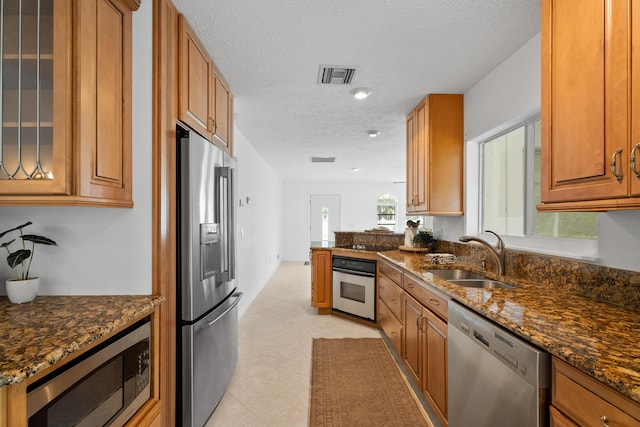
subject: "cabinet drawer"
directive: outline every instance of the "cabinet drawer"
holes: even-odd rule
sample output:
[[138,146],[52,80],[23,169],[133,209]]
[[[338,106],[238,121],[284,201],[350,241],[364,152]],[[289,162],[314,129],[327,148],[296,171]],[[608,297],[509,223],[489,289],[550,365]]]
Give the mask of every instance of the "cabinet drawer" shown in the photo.
[[378,276],[378,297],[386,304],[389,309],[398,320],[402,319],[402,306],[401,299],[403,291],[402,289],[384,275]]
[[385,275],[399,286],[402,286],[403,282],[403,272],[399,269],[388,262],[379,258],[378,264],[378,273]]
[[391,312],[382,300],[378,299],[377,310],[377,318],[380,326],[392,343],[398,354],[401,354],[402,346],[401,338],[402,336],[402,325]]
[[447,318],[447,300],[429,290],[429,285],[424,282],[413,277],[405,274],[403,280],[404,289],[415,298],[423,305],[437,314],[446,320]]
[[622,426],[629,427],[640,426],[640,420],[636,418],[640,412],[640,406],[601,383],[565,363],[553,358],[552,404],[578,425],[603,425],[602,417],[606,417],[607,423],[610,427]]
[[550,407],[550,427],[580,427],[565,416],[558,410],[552,405]]

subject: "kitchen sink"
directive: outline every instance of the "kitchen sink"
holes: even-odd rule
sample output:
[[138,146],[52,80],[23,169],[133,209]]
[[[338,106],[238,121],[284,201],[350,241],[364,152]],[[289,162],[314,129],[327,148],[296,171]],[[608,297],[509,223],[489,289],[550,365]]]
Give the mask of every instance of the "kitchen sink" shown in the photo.
[[499,281],[483,278],[485,279],[468,279],[448,280],[450,283],[461,286],[465,287],[480,288],[490,289],[497,288],[510,288],[512,289],[516,287]]
[[456,285],[466,287],[491,289],[494,288],[514,288],[516,287],[499,281],[493,280],[479,274],[465,270],[457,269],[433,269],[427,271],[438,277]]
[[440,278],[448,281],[455,280],[481,279],[486,279],[486,277],[466,270],[456,269],[432,269],[427,271]]

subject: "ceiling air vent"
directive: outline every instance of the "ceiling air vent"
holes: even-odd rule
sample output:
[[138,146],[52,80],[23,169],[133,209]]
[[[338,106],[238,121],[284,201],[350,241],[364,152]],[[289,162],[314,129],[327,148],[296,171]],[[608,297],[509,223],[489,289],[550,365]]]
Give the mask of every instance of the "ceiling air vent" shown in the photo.
[[318,81],[319,84],[350,84],[352,81],[357,67],[337,66],[321,65],[319,70]]
[[335,161],[335,157],[312,157],[311,160],[312,163],[334,163]]

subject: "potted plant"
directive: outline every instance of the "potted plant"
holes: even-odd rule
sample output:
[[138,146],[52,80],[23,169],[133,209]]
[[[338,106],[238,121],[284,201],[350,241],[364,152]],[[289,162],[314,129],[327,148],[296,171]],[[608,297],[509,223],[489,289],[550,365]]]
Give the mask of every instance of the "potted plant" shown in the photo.
[[[20,266],[20,273],[18,278],[10,279],[6,280],[7,295],[12,302],[18,304],[31,301],[36,297],[39,286],[39,277],[30,277],[29,273],[35,252],[35,244],[50,245],[57,245],[55,241],[42,236],[31,234],[24,234],[23,229],[33,223],[30,221],[19,226],[0,233],[0,239],[12,232],[19,231],[22,242],[22,247],[13,252],[9,247],[17,240],[15,239],[0,244],[0,248],[4,248],[8,252],[7,261],[10,268],[14,268]],[[27,242],[31,242],[31,248],[27,248]]]
[[418,231],[414,237],[413,240],[414,247],[419,248],[427,248],[431,247],[433,240],[433,234],[431,230],[427,230],[423,229]]

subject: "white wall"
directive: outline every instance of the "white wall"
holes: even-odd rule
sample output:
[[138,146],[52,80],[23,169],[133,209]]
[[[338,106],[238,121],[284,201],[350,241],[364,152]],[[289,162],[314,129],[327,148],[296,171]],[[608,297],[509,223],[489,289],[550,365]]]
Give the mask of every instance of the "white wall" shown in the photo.
[[261,290],[279,266],[282,254],[282,226],[283,222],[282,183],[280,179],[255,150],[250,143],[238,129],[234,127],[234,154],[236,158],[236,203],[237,229],[236,233],[238,289],[245,293],[239,307],[239,315],[243,314],[246,309]]
[[[152,98],[152,1],[145,1],[133,16],[132,86],[133,114],[133,198],[136,206],[130,209],[63,207],[0,207],[0,230],[8,229],[30,220],[35,224],[26,230],[38,234],[42,234],[56,241],[59,247],[38,247],[31,272],[41,277],[40,293],[53,295],[114,294],[149,294],[151,290],[151,196]],[[4,280],[15,276],[15,272],[8,269],[3,255],[0,264],[0,292],[4,292]]]
[[[399,216],[397,223],[398,230],[404,233],[404,213],[406,204],[405,187],[404,183],[395,184],[387,182],[352,182],[322,181],[285,181],[283,185],[283,260],[301,261],[309,258],[309,224],[310,194],[340,194],[340,231],[363,231],[377,226],[377,197],[384,193],[392,193],[398,198]],[[334,240],[332,235],[329,240]]]
[[[540,75],[540,34],[538,34],[465,93],[465,140],[470,141],[481,141],[488,135],[504,130],[523,120],[539,113],[540,107],[541,80]],[[596,263],[616,268],[640,271],[637,255],[640,251],[640,210],[599,213],[599,236]],[[445,240],[456,241],[460,235],[465,234],[465,220],[461,218],[449,218],[442,217],[434,219],[434,232],[442,235]],[[470,188],[470,183],[477,174],[477,164],[465,160],[466,188]],[[467,144],[466,156],[473,159],[477,154],[473,147],[477,144]],[[466,194],[466,202],[476,206],[477,194]],[[465,208],[467,221],[476,221],[468,215],[469,210]]]
[[541,78],[540,51],[540,33],[525,44],[478,82],[464,94],[464,118],[465,140],[472,140],[481,139],[484,135],[509,128],[527,118],[539,113],[540,109]]

